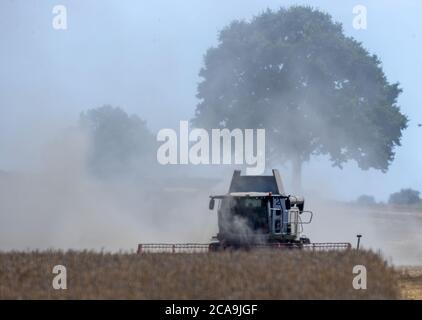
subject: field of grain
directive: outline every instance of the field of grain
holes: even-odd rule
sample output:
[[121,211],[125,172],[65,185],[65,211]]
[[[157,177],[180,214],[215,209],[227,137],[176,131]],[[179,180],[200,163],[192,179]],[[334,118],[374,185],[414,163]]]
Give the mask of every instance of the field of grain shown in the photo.
[[[42,252],[12,252],[0,253],[0,299],[194,299],[383,299],[395,299],[401,297],[398,279],[398,273],[374,252],[325,252],[319,253],[294,251],[272,252],[231,252],[200,254],[148,254],[144,255],[126,254],[116,254],[68,251],[68,252],[46,251]],[[365,265],[367,269],[367,290],[354,290],[352,284],[354,275],[352,271],[354,265]],[[56,275],[52,273],[53,267],[60,264],[65,266],[67,271],[67,290],[55,290],[52,286],[53,279]]]
[[400,273],[400,285],[402,293],[403,298],[408,299],[413,299],[422,300],[422,267],[417,267],[414,266],[410,267],[402,267],[397,269]]

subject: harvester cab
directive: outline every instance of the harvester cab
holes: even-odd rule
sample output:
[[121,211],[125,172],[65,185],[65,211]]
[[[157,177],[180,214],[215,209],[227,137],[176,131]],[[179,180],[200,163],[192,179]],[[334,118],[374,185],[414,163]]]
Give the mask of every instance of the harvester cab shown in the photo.
[[231,183],[229,191],[226,195],[215,195],[211,196],[209,208],[214,210],[216,199],[219,203],[217,211],[219,232],[214,238],[217,242],[212,243],[213,249],[229,247],[255,246],[271,244],[282,244],[294,246],[299,246],[303,244],[309,244],[310,240],[302,235],[303,225],[312,222],[312,211],[304,211],[304,198],[285,194],[281,178],[277,170],[273,170],[273,176],[241,176],[240,171],[235,171]]

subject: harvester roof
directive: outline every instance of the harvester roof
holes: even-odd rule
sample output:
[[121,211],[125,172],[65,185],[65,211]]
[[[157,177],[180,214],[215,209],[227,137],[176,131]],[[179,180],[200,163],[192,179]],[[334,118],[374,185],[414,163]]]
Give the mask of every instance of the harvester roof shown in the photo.
[[234,171],[234,172],[229,191],[230,194],[237,193],[266,193],[268,196],[268,193],[284,195],[284,189],[281,178],[277,169],[272,169],[273,175],[269,176],[242,176],[239,170]]

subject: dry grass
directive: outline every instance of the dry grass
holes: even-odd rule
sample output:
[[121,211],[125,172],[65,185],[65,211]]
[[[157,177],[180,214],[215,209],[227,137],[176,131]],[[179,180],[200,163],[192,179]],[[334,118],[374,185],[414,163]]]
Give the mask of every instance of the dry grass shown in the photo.
[[[150,254],[141,256],[132,254],[113,254],[86,252],[18,252],[0,253],[0,299],[95,299],[101,298],[120,299],[306,299],[391,299],[400,298],[397,273],[376,254],[372,252],[331,252],[319,253],[292,251],[276,252],[232,252],[201,254]],[[366,265],[368,273],[368,290],[354,290],[352,286],[352,267],[358,264]],[[52,267],[58,264],[66,265],[69,290],[53,290],[52,285]]]
[[402,292],[402,294],[405,299],[409,299],[422,300],[422,267],[404,267],[399,269],[400,274],[400,285]]

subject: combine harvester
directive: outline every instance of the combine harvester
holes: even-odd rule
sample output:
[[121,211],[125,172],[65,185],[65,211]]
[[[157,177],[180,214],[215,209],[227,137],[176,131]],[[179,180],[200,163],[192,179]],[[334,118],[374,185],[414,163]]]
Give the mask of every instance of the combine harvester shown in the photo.
[[346,250],[351,249],[351,243],[311,243],[310,239],[303,235],[303,225],[311,223],[313,215],[311,211],[304,210],[304,198],[286,194],[278,170],[273,169],[273,176],[242,176],[240,171],[235,170],[228,193],[224,195],[214,195],[210,196],[209,210],[213,210],[217,199],[218,203],[218,233],[210,244],[191,243],[181,244],[147,243],[138,245],[137,254],[155,252],[183,253],[204,252],[211,252],[235,249],[300,249],[316,251],[325,250]]

